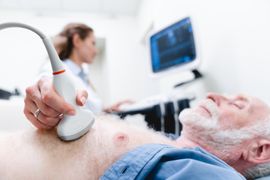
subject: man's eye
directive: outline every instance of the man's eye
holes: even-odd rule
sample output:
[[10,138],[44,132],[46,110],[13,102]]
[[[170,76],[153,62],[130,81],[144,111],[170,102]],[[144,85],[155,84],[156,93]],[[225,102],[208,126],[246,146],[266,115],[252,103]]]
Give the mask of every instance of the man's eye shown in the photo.
[[237,104],[233,103],[233,105],[237,107],[238,109],[242,109],[241,106],[240,106]]
[[232,104],[238,108],[241,109],[243,109],[245,105],[241,102],[233,102]]

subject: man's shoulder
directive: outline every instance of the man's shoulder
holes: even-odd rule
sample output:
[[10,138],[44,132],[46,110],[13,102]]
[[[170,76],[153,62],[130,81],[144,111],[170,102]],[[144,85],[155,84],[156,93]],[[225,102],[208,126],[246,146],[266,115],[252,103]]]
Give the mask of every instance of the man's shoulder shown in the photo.
[[244,179],[241,175],[221,160],[210,154],[204,150],[200,148],[180,148],[172,147],[167,145],[159,144],[148,144],[139,147],[130,152],[126,154],[109,168],[105,173],[103,177],[107,179],[106,177],[110,177],[110,179],[114,179],[126,177],[131,177],[131,179],[165,179],[170,178],[179,179]]
[[[245,179],[241,175],[223,161],[204,150],[198,147],[194,148],[177,148],[168,146],[158,153],[149,163],[145,170],[146,177],[161,179],[165,179],[171,177],[185,179]],[[151,169],[151,171],[148,170]]]

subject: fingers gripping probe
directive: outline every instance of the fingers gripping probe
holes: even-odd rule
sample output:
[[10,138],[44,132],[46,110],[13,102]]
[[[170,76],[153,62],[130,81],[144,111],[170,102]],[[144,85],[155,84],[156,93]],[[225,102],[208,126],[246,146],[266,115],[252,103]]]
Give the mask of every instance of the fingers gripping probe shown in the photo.
[[91,111],[81,107],[76,104],[76,94],[77,90],[76,81],[74,77],[69,73],[65,69],[64,65],[59,58],[53,45],[49,39],[41,32],[37,29],[28,25],[20,23],[4,23],[0,25],[0,30],[7,28],[17,27],[27,29],[31,31],[36,33],[42,39],[48,53],[51,65],[53,72],[53,83],[55,87],[57,92],[69,103],[74,107],[76,111],[76,115],[72,116],[64,115],[64,117],[57,126],[57,133],[59,138],[65,141],[75,140],[86,134],[95,121],[94,115]]

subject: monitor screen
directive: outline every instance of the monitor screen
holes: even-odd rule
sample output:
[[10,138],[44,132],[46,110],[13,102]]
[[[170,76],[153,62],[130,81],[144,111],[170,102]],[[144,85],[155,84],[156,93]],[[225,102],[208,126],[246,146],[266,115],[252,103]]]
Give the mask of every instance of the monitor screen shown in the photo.
[[183,67],[192,63],[196,60],[196,51],[194,39],[192,26],[191,21],[189,17],[187,17],[169,26],[154,34],[150,38],[150,43],[151,57],[152,71],[155,73],[162,72],[169,69],[177,67]]

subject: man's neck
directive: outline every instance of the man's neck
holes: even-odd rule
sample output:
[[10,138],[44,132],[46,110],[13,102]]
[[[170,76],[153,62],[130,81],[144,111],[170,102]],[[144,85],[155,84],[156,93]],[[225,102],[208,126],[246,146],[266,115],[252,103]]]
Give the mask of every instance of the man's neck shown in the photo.
[[[237,171],[241,173],[242,173],[247,169],[253,166],[254,166],[254,164],[246,163],[248,162],[244,160],[240,153],[234,153],[233,152],[234,156],[225,156],[219,151],[217,152],[213,147],[207,146],[203,146],[197,142],[189,138],[183,134],[176,140],[178,148],[179,147],[187,147],[191,148],[195,147],[199,147],[203,148],[213,155],[217,156],[219,158],[235,169]],[[240,155],[235,155],[238,154]]]
[[231,166],[237,171],[241,173],[242,174],[244,174],[245,171],[250,168],[254,167],[254,164],[247,163],[245,160],[241,159],[236,162],[232,164],[228,164]]
[[200,145],[192,141],[183,135],[179,137],[176,141],[178,147],[186,147],[190,148],[197,147]]

